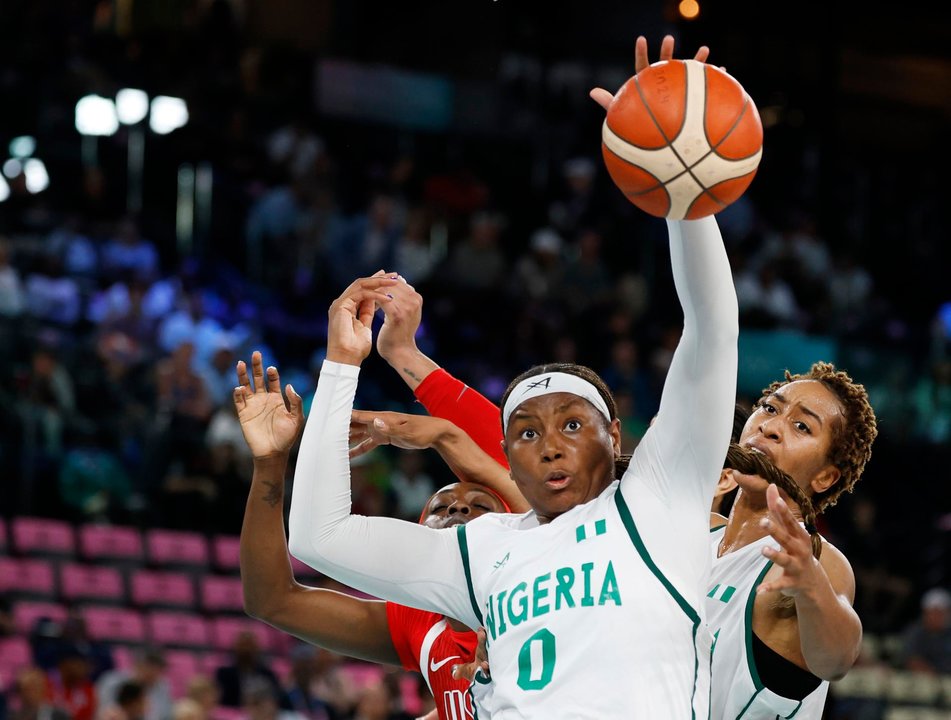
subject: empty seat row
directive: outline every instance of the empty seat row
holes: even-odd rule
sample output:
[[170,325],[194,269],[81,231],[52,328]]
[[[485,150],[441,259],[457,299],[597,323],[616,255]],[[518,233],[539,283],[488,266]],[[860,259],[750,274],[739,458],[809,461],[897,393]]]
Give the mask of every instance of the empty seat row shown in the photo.
[[[216,535],[209,541],[202,533],[161,529],[141,530],[131,527],[82,524],[75,532],[72,525],[64,521],[43,518],[19,517],[11,520],[9,549],[21,556],[55,556],[69,558],[77,557],[91,562],[112,561],[159,566],[187,566],[199,568],[213,567],[222,571],[236,571],[239,566],[239,540],[238,536]],[[315,576],[312,569],[292,558],[295,574]],[[0,522],[0,550],[8,545],[5,523]]]
[[198,593],[192,576],[188,573],[135,568],[128,572],[128,594],[123,572],[115,567],[67,562],[56,564],[45,558],[22,558],[0,557],[0,593],[23,597],[61,598],[68,602],[91,600],[112,602],[137,606],[169,606],[191,608],[198,606],[209,612],[239,612],[243,610],[243,597],[240,579],[236,576],[203,575],[197,579]]
[[[80,610],[91,638],[101,641],[134,645],[153,643],[164,647],[227,650],[231,648],[237,635],[246,631],[254,634],[263,650],[270,653],[286,653],[291,637],[261,622],[246,617],[232,616],[205,617],[196,613],[157,610],[145,611],[113,606],[89,605]],[[66,621],[68,613],[66,607],[55,603],[20,601],[13,606],[13,619],[17,630],[25,636],[31,632],[39,619],[46,618],[58,622]]]

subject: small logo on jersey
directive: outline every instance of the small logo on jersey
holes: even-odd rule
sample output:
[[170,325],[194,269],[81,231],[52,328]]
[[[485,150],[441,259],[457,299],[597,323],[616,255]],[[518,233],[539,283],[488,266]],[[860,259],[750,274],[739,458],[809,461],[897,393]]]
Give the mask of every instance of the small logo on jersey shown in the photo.
[[497,570],[504,566],[508,561],[510,557],[510,553],[508,551],[505,556],[500,560],[494,563],[493,570]]
[[598,536],[606,534],[606,519],[599,519],[593,523],[588,523],[581,525],[576,528],[576,542],[579,543],[590,537]]
[[454,659],[459,659],[461,656],[450,656],[437,663],[432,659],[430,659],[430,672],[436,672],[447,663]]
[[719,596],[717,598],[717,594],[720,589],[721,585],[717,583],[706,596],[708,597],[717,599],[724,603],[729,602],[736,590],[736,588],[732,586],[725,586]]
[[526,392],[533,389],[542,387],[548,390],[551,378],[550,376],[531,383],[527,385],[525,390]]

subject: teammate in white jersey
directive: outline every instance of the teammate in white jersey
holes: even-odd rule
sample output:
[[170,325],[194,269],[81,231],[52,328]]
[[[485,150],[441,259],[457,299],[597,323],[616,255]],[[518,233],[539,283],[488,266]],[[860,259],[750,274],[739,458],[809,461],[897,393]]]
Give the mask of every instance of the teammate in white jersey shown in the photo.
[[708,621],[715,638],[712,665],[712,718],[774,719],[778,716],[812,720],[821,718],[829,681],[843,676],[859,657],[862,624],[851,606],[854,598],[854,575],[845,556],[816,533],[816,515],[835,503],[843,492],[851,491],[861,475],[877,433],[875,417],[864,388],[828,363],[815,363],[807,374],[791,375],[767,388],[741,434],[739,445],[760,452],[787,475],[770,484],[753,470],[732,473],[740,488],[728,521],[724,518],[719,529],[710,533],[713,564],[706,604]]
[[619,423],[603,384],[578,377],[571,368],[544,371],[517,382],[503,411],[505,446],[513,477],[534,510],[521,516],[485,515],[457,531],[433,530],[390,519],[351,516],[347,435],[359,366],[370,350],[373,303],[389,301],[377,278],[357,281],[331,306],[327,355],[301,445],[290,515],[290,552],[319,570],[368,593],[457,618],[471,627],[487,626],[494,689],[492,718],[685,718],[707,716],[710,641],[700,618],[709,567],[709,508],[732,428],[736,373],[737,307],[729,265],[714,219],[668,223],[674,280],[685,314],[684,331],[669,372],[656,422],[643,439],[619,481],[614,467],[620,452]]

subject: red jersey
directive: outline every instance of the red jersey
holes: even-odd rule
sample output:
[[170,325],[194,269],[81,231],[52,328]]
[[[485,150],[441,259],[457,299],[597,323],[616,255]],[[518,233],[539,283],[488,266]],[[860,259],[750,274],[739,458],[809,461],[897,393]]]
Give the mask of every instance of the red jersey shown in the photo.
[[440,720],[470,720],[474,717],[469,690],[470,683],[466,680],[457,680],[452,677],[452,669],[454,665],[471,661],[475,652],[477,641],[477,634],[471,631],[457,632],[450,628],[446,619],[439,614],[411,608],[388,602],[386,606],[389,630],[393,644],[404,668],[421,673],[433,695]]
[[481,449],[504,467],[508,468],[508,462],[501,448],[501,442],[503,438],[499,408],[478,392],[440,368],[427,376],[416,388],[415,395],[424,406],[430,415],[449,420],[467,433]]

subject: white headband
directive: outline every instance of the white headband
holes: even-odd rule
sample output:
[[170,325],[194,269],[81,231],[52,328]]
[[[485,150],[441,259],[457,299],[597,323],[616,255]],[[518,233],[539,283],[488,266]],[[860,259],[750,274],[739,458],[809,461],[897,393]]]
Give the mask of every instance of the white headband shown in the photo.
[[510,417],[517,407],[527,400],[532,398],[554,393],[567,393],[581,397],[587,400],[598,409],[609,422],[611,421],[609,410],[603,398],[594,385],[578,376],[561,372],[554,372],[526,378],[516,385],[508,397],[502,412],[503,433],[507,431]]

